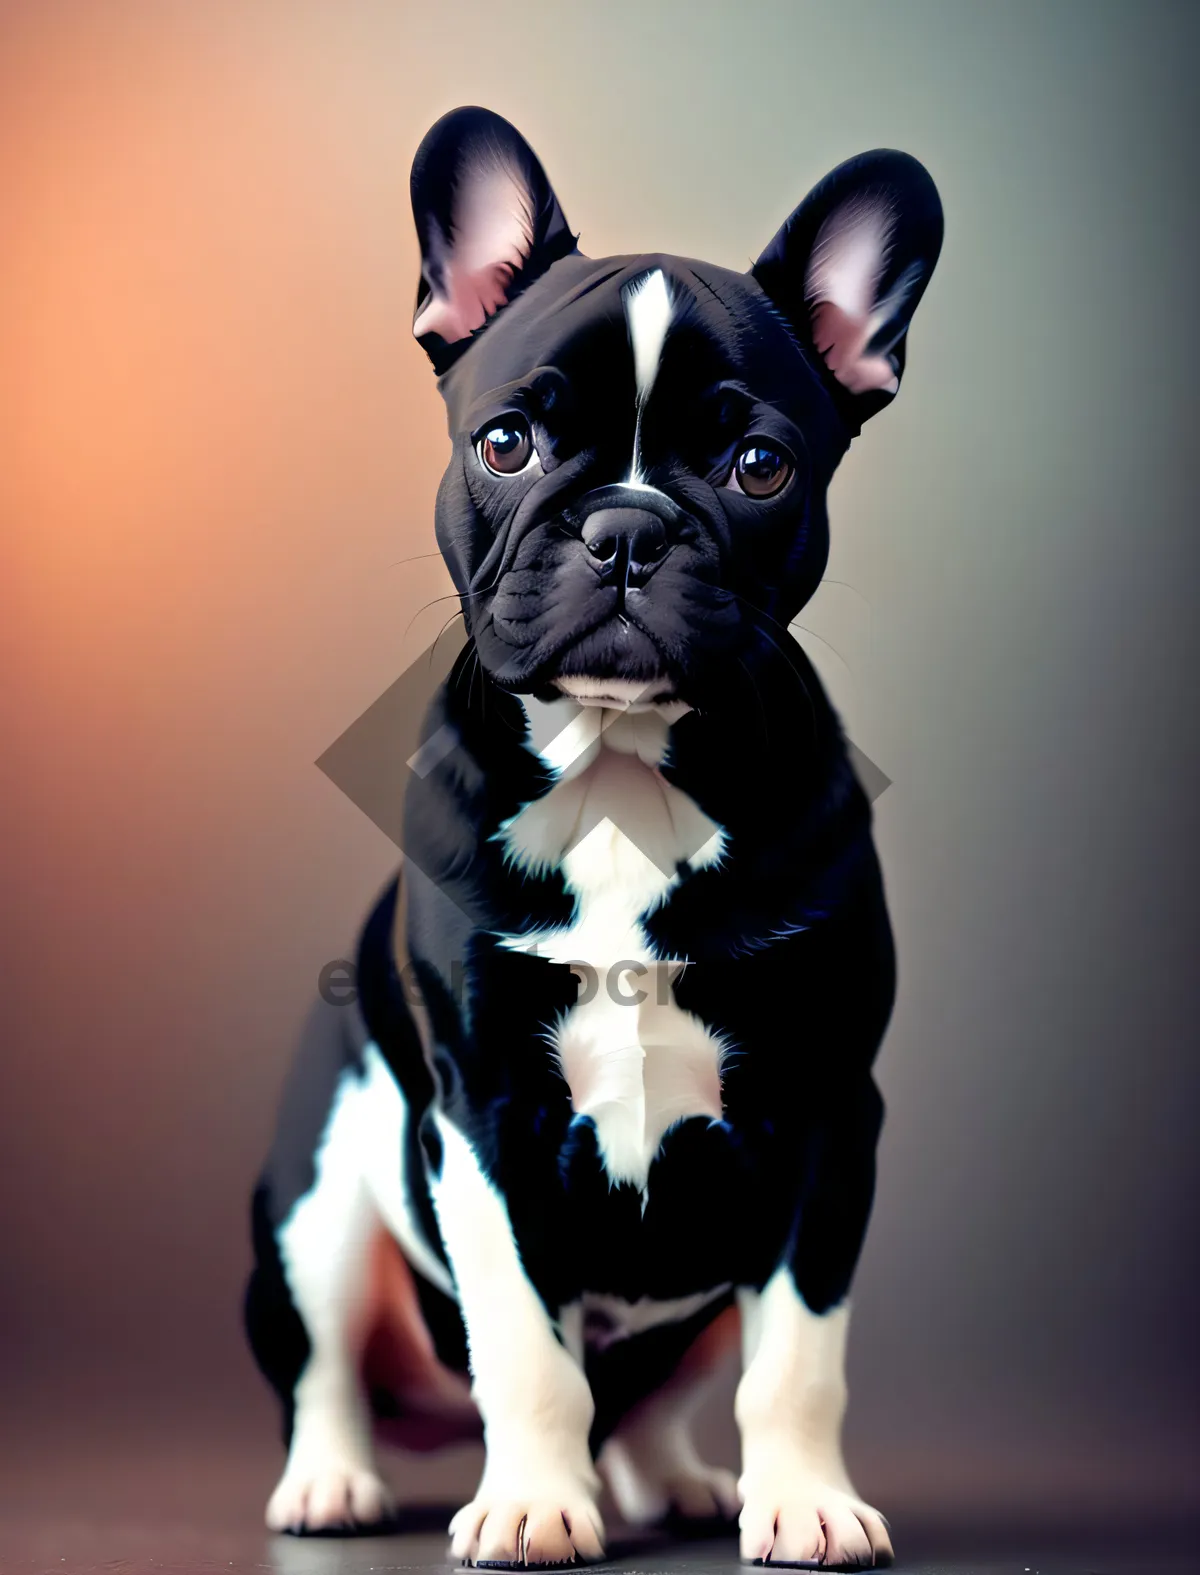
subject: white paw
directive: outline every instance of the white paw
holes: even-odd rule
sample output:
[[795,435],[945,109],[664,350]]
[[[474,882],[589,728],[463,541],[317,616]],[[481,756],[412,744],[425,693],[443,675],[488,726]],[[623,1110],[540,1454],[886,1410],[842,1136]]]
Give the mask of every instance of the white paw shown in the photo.
[[393,1494],[372,1468],[333,1461],[319,1467],[301,1468],[289,1467],[270,1498],[266,1512],[266,1526],[273,1531],[299,1534],[374,1526],[386,1521],[395,1511]]
[[603,1525],[593,1498],[580,1486],[569,1480],[554,1486],[541,1483],[533,1494],[482,1495],[459,1511],[451,1521],[451,1556],[466,1563],[484,1566],[554,1565],[599,1560],[604,1556]]
[[740,1550],[742,1561],[813,1569],[856,1570],[891,1566],[894,1556],[888,1530],[878,1512],[851,1493],[806,1474],[791,1476],[786,1482],[770,1484],[741,1480],[744,1505],[740,1518]]
[[650,1526],[672,1516],[695,1521],[736,1520],[741,1502],[734,1473],[722,1468],[708,1466],[697,1459],[683,1465],[664,1461],[656,1465],[641,1455],[636,1459],[614,1438],[601,1455],[601,1466],[622,1519],[631,1526]]

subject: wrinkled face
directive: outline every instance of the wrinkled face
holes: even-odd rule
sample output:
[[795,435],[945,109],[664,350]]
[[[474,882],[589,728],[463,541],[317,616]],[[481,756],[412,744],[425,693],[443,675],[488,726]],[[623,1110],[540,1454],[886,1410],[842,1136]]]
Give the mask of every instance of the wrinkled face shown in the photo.
[[779,638],[820,578],[828,552],[824,492],[848,436],[823,385],[753,280],[701,264],[665,257],[590,260],[572,255],[559,261],[491,324],[443,380],[455,448],[438,497],[437,529],[482,665],[499,684],[516,691],[630,684],[696,701],[722,664],[754,662],[757,649]]
[[653,700],[670,696],[697,706],[739,667],[750,673],[789,643],[787,627],[820,580],[828,552],[825,489],[852,436],[899,389],[907,327],[939,253],[941,207],[928,173],[908,155],[882,150],[847,161],[808,194],[746,275],[671,256],[585,258],[534,153],[510,124],[484,109],[466,108],[443,117],[425,137],[413,166],[412,201],[423,262],[413,331],[432,359],[447,406],[454,451],[438,495],[437,532],[481,666],[497,684],[516,692]]

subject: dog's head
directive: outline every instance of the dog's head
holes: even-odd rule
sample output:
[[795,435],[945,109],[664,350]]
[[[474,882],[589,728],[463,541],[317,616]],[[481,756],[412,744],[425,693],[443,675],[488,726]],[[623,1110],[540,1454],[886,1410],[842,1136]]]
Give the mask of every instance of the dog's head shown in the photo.
[[838,167],[795,210],[747,274],[665,254],[592,260],[583,255],[533,150],[508,122],[485,110],[465,107],[436,122],[417,152],[410,189],[423,262],[413,331],[432,360],[448,410],[453,453],[438,494],[437,534],[482,666],[510,692],[702,700],[726,671],[764,659],[818,584],[828,556],[825,492],[838,462],[864,420],[892,400],[903,372],[907,328],[938,257],[942,212],[933,180],[915,159],[894,151],[868,152]]

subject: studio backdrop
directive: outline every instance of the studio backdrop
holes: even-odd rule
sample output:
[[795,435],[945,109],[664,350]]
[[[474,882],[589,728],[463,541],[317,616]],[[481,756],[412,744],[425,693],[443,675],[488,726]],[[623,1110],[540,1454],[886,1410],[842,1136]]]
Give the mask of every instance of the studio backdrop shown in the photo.
[[[81,1505],[138,1482],[179,1513],[215,1490],[256,1516],[279,1465],[276,1412],[242,1344],[238,1305],[249,1260],[246,1205],[301,1020],[398,858],[394,844],[315,762],[426,651],[456,611],[432,535],[433,496],[449,447],[433,376],[410,331],[418,268],[406,181],[420,136],[449,107],[480,102],[515,122],[539,153],[588,254],[661,250],[744,269],[811,184],[846,156],[877,145],[908,149],[935,175],[948,217],[942,261],[911,333],[902,394],[857,440],[832,489],[829,574],[797,628],[860,749],[885,780],[874,810],[899,952],[900,1000],[878,1067],[888,1107],[878,1201],[855,1294],[848,1457],[863,1491],[890,1508],[1181,1507],[1196,1473],[1195,621],[1195,11],[1172,3],[684,4],[105,4],[61,0],[0,14],[0,517],[3,527],[3,971],[0,1481],[14,1500]],[[389,1467],[402,1496],[456,1498],[475,1464],[464,1454]],[[712,1419],[713,1447],[730,1457],[732,1426]]]

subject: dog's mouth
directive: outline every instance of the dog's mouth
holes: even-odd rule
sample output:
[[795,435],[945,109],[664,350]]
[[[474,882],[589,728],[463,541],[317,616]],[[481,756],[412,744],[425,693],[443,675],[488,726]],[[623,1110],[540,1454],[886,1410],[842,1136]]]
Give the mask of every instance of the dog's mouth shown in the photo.
[[688,543],[676,544],[647,584],[627,584],[621,597],[596,572],[588,553],[573,539],[551,530],[523,539],[525,555],[492,586],[476,595],[470,616],[482,665],[500,687],[550,698],[554,693],[569,696],[579,704],[618,710],[655,709],[701,690],[715,661],[741,636],[740,611],[729,592],[718,583],[714,566]]
[[670,678],[662,675],[649,679],[626,679],[580,675],[554,679],[554,687],[581,705],[634,712],[647,711],[679,703],[674,684]]

